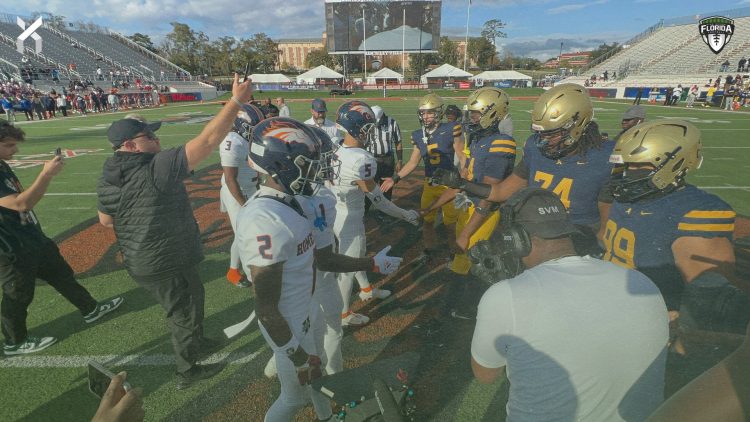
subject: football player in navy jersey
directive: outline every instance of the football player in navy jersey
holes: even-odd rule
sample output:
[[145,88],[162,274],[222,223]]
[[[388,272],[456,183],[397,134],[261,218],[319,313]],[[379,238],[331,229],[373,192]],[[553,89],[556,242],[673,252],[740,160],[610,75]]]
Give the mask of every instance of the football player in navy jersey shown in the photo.
[[[613,165],[609,163],[609,157],[615,142],[602,140],[598,126],[593,120],[593,106],[587,93],[582,86],[574,84],[562,84],[548,90],[535,102],[532,112],[532,134],[525,143],[522,160],[516,165],[512,175],[499,184],[489,185],[467,181],[454,172],[438,171],[434,179],[441,184],[464,190],[469,194],[495,202],[504,202],[515,192],[526,186],[537,186],[551,191],[558,195],[570,213],[571,221],[588,235],[575,238],[578,251],[588,253],[598,250],[595,235],[606,218],[609,205],[605,187],[610,179]],[[481,225],[481,220],[478,216],[467,224],[470,229]],[[467,246],[467,238],[456,240],[462,248]]]
[[732,241],[736,214],[729,205],[719,198],[685,182],[686,173],[696,171],[702,162],[700,132],[693,124],[684,121],[664,119],[640,124],[621,135],[613,151],[611,161],[623,167],[623,173],[612,181],[613,204],[604,230],[605,259],[629,268],[635,268],[653,280],[663,295],[672,320],[679,314],[681,325],[688,323],[702,329],[743,333],[750,319],[750,302],[748,296],[728,281],[733,278],[735,257]]
[[[465,161],[461,122],[441,122],[444,112],[444,101],[435,94],[428,94],[421,98],[418,107],[418,115],[421,127],[411,133],[411,139],[414,146],[412,153],[407,163],[391,178],[385,178],[380,188],[384,192],[389,191],[398,181],[412,173],[418,166],[421,160],[424,164],[425,178],[420,203],[420,208],[426,208],[441,196],[447,188],[431,182],[431,178],[437,169],[455,169],[454,160],[454,155],[458,156],[461,166]],[[456,224],[458,213],[452,202],[446,202],[441,208],[443,225]],[[434,245],[437,239],[435,233],[431,230],[425,230],[425,244]],[[422,217],[425,223],[434,223],[437,216],[437,208]],[[431,247],[426,252],[435,251]]]
[[[475,91],[466,99],[470,118],[467,128],[470,145],[469,157],[463,173],[468,181],[493,185],[500,183],[512,173],[516,155],[516,141],[508,135],[499,132],[498,123],[508,114],[509,98],[504,92],[496,88],[486,87]],[[455,198],[460,212],[456,226],[457,240],[466,239],[459,243],[463,253],[456,254],[450,269],[455,275],[451,280],[452,286],[447,303],[443,310],[443,314],[450,313],[455,317],[468,317],[475,311],[459,311],[455,309],[462,296],[467,284],[466,278],[471,267],[471,262],[465,251],[479,241],[488,239],[497,226],[500,219],[496,204],[472,195],[458,194],[456,190],[446,188],[444,194],[421,212],[427,215]],[[469,227],[469,221],[479,221],[477,225]]]

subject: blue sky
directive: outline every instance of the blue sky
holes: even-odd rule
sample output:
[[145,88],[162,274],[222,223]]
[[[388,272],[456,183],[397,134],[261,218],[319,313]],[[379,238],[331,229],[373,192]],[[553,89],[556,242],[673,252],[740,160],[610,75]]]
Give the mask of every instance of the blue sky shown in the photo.
[[[484,22],[491,19],[499,19],[508,24],[505,30],[509,37],[498,41],[501,50],[542,59],[557,56],[562,41],[564,52],[591,49],[604,42],[623,42],[664,18],[701,15],[724,10],[750,6],[750,0],[568,0],[473,0],[470,23],[470,35],[478,35]],[[114,29],[127,35],[136,32],[146,33],[158,42],[171,28],[169,22],[177,21],[187,23],[196,30],[202,30],[212,38],[227,35],[246,37],[258,32],[264,32],[274,38],[296,38],[319,37],[324,29],[324,6],[322,0],[109,0],[5,0],[0,10],[12,14],[28,15],[35,11],[45,11],[64,16],[73,21],[94,22]],[[442,35],[461,36],[465,34],[467,0],[444,0],[442,12]]]

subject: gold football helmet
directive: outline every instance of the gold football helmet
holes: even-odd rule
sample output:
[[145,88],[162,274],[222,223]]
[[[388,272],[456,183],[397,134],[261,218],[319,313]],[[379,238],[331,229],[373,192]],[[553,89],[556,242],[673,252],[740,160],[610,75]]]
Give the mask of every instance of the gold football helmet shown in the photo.
[[658,192],[669,192],[683,185],[686,173],[699,169],[702,163],[701,145],[701,134],[699,129],[687,121],[666,119],[642,123],[624,132],[618,140],[609,161],[624,168],[621,178],[613,183],[613,194],[619,202],[633,202]]
[[563,157],[575,149],[578,141],[584,133],[587,127],[593,118],[593,105],[584,87],[576,84],[560,84],[543,93],[535,103],[532,112],[532,122],[531,126],[532,132],[538,135],[537,146],[545,157],[556,160]]
[[[491,87],[483,87],[472,92],[468,98],[466,103],[469,114],[470,121],[468,128],[470,135],[492,128],[496,129],[499,122],[508,114],[509,106],[509,96],[503,91],[497,88]],[[478,123],[473,123],[470,118],[473,111],[482,113]]]
[[[444,110],[444,103],[441,97],[433,93],[423,96],[420,100],[418,106],[418,116],[421,125],[426,128],[432,128],[438,125],[443,118]],[[424,113],[428,111],[433,111],[435,114],[433,119],[429,122],[425,122],[424,117]]]

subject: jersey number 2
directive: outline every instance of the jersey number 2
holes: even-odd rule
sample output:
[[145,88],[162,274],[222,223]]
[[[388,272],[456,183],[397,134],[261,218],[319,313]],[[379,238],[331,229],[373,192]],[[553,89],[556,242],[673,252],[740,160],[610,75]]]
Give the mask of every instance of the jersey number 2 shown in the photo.
[[269,252],[272,246],[272,243],[270,235],[261,235],[256,237],[257,241],[260,243],[259,248],[259,253],[263,259],[273,259],[273,254]]
[[558,195],[564,206],[568,209],[570,208],[570,193],[572,189],[573,179],[567,178],[562,178],[552,189],[552,185],[554,181],[554,175],[540,171],[536,171],[534,178],[535,183],[542,181],[541,188],[549,190]]

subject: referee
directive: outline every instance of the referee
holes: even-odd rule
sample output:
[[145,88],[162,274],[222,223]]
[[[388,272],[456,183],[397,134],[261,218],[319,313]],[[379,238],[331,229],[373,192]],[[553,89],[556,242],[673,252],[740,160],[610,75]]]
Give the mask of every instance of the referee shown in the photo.
[[[398,123],[392,118],[386,115],[380,106],[373,106],[372,109],[375,114],[376,123],[376,135],[374,141],[368,145],[367,150],[373,154],[377,163],[377,171],[375,175],[375,181],[379,186],[385,177],[391,177],[401,169],[403,156],[401,132]],[[383,195],[390,200],[392,193],[391,189]],[[366,211],[369,210],[371,203],[368,198],[366,201]]]

